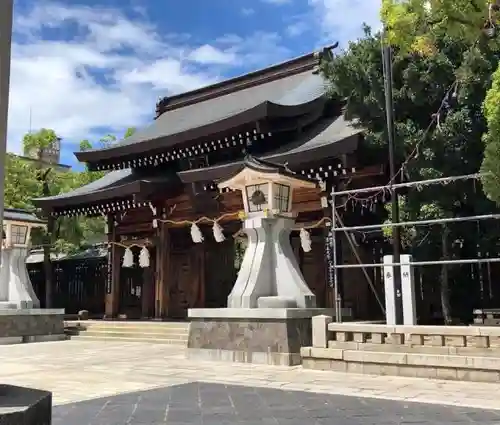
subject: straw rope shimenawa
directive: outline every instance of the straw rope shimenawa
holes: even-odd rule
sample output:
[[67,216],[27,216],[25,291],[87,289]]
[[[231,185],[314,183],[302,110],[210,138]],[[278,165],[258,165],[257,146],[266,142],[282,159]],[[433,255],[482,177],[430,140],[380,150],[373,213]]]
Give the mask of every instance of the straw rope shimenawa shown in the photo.
[[[218,242],[222,242],[226,239],[223,233],[223,229],[219,223],[221,220],[232,217],[237,217],[243,221],[247,216],[243,211],[232,213],[226,213],[216,218],[212,218],[204,216],[193,221],[189,220],[172,220],[155,218],[153,221],[153,227],[157,227],[159,222],[177,225],[191,225],[191,236],[194,243],[203,243],[204,237],[198,225],[205,222],[213,224],[213,231],[214,239]],[[123,256],[122,267],[133,267],[134,263],[134,257],[131,249],[135,247],[141,248],[139,259],[139,263],[140,267],[150,267],[149,257],[150,258],[148,247],[153,244],[146,239],[146,243],[138,243],[126,244],[118,242],[108,242],[108,245],[115,245],[125,248],[125,252]],[[301,247],[306,252],[311,251],[311,242],[308,230],[317,228],[331,221],[330,217],[324,217],[313,224],[305,226],[299,226],[292,229],[300,232]],[[241,229],[232,235],[233,239],[243,235],[243,230]]]

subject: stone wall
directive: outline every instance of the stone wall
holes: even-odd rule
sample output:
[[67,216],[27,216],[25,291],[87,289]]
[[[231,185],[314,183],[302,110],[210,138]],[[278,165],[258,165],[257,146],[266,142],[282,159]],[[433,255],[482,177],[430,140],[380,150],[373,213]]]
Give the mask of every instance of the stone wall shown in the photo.
[[0,343],[11,342],[9,343],[20,342],[25,342],[49,339],[60,339],[64,338],[64,310],[52,310],[35,309],[31,310],[0,310]]
[[235,319],[200,319],[191,321],[188,344],[188,353],[191,358],[199,357],[209,360],[215,360],[282,365],[300,364],[300,346],[311,345],[311,322],[309,318],[286,319]]
[[481,326],[394,326],[371,324],[349,323],[341,324],[332,322],[332,318],[328,316],[317,316],[312,319],[312,346],[301,348],[302,362],[304,368],[382,375],[389,375],[471,381],[499,382],[500,378],[500,328]]

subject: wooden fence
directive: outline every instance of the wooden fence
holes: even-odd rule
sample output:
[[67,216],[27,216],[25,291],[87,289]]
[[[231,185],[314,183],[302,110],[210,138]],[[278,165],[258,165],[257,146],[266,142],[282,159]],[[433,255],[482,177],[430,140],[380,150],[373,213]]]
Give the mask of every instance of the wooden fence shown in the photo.
[[[105,309],[105,284],[107,277],[107,258],[96,258],[52,261],[53,273],[52,308],[64,308],[67,314],[75,314],[82,310],[88,310],[90,315],[95,316],[103,316]],[[46,283],[43,263],[27,263],[28,272],[34,289],[41,303],[41,308],[45,307],[45,299]]]

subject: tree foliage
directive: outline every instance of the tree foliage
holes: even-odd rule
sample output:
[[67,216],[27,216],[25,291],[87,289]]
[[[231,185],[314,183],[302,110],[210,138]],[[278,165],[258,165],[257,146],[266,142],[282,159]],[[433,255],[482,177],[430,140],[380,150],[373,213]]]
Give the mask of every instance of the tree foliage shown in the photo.
[[[43,162],[43,151],[51,146],[58,138],[55,131],[50,129],[42,129],[25,135],[23,139],[23,151],[30,159],[11,154],[6,156],[5,191],[5,207],[10,208],[21,208],[31,210],[36,210],[31,199],[65,193],[90,183],[102,177],[105,172],[91,172],[86,167],[83,171],[65,170]],[[51,235],[43,234],[39,232],[34,234],[34,244],[42,244],[49,238],[49,244],[53,246],[53,251],[60,252],[73,252],[84,246],[102,241],[104,237],[104,220],[100,217],[96,218],[80,217],[59,217],[55,223]],[[113,135],[107,135],[93,144],[87,140],[80,142],[80,149],[84,150],[109,146],[117,141],[117,137]],[[125,132],[125,137],[132,135],[135,129],[130,128]]]
[[437,49],[437,44],[442,37],[446,36],[467,42],[471,44],[486,36],[485,30],[497,17],[497,13],[490,8],[491,0],[382,0],[381,16],[387,30],[388,39],[391,44],[397,46],[406,52],[415,51],[421,54],[435,53]]
[[[487,84],[488,90],[482,100],[487,129],[484,134],[485,149],[481,170],[484,174],[483,183],[485,192],[490,199],[500,205],[500,106],[500,69],[498,62],[500,43],[498,26],[500,3],[496,0],[431,0],[424,2],[413,0],[383,0],[381,15],[387,30],[388,41],[399,48],[402,53],[415,52],[429,56],[439,53],[439,39],[447,37],[469,46],[471,58],[479,57],[484,53],[494,57],[493,61],[488,64],[488,72],[479,72],[475,75],[468,74],[468,79],[481,78]],[[462,83],[463,78],[461,66],[456,69],[456,79]]]
[[[433,55],[412,52],[396,54],[393,61],[394,86],[395,138],[397,159],[400,164],[411,158],[404,167],[401,177],[412,180],[419,180],[474,173],[479,170],[483,156],[483,135],[488,127],[482,112],[482,102],[490,86],[489,77],[497,65],[496,51],[486,46],[471,48],[469,41],[444,35],[434,38],[435,51]],[[364,155],[387,162],[385,107],[381,43],[381,34],[372,35],[368,29],[365,38],[349,45],[346,52],[325,65],[323,70],[331,85],[331,95],[346,100],[346,118],[356,121],[366,132]],[[486,199],[480,187],[470,180],[451,183],[445,187],[433,185],[420,187],[416,190],[408,190],[400,200],[401,218],[408,221],[490,213],[495,206]],[[404,229],[403,235],[407,250],[420,260],[434,260],[448,254],[457,257],[475,258],[479,249],[485,251],[496,244],[498,224],[488,222],[488,233],[478,223],[468,222],[448,226],[451,253],[446,252],[449,246],[443,247],[442,235],[444,230],[439,227],[418,226]],[[450,278],[458,283],[460,275],[451,273]],[[458,71],[460,75],[460,83],[456,84]]]

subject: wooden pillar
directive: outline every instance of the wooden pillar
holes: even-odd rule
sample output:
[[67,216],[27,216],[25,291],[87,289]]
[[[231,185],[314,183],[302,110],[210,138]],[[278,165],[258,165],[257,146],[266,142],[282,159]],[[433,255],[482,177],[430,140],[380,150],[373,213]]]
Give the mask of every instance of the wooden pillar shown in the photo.
[[112,318],[116,316],[118,312],[119,296],[119,276],[121,263],[120,258],[120,247],[112,242],[118,242],[116,231],[114,218],[112,215],[108,215],[107,219],[108,231],[108,240],[109,244],[108,249],[108,273],[105,292],[105,318]]
[[169,295],[168,286],[169,267],[170,259],[170,247],[169,230],[166,223],[158,222],[158,241],[156,253],[156,275],[155,298],[155,318],[164,318],[168,316]]

